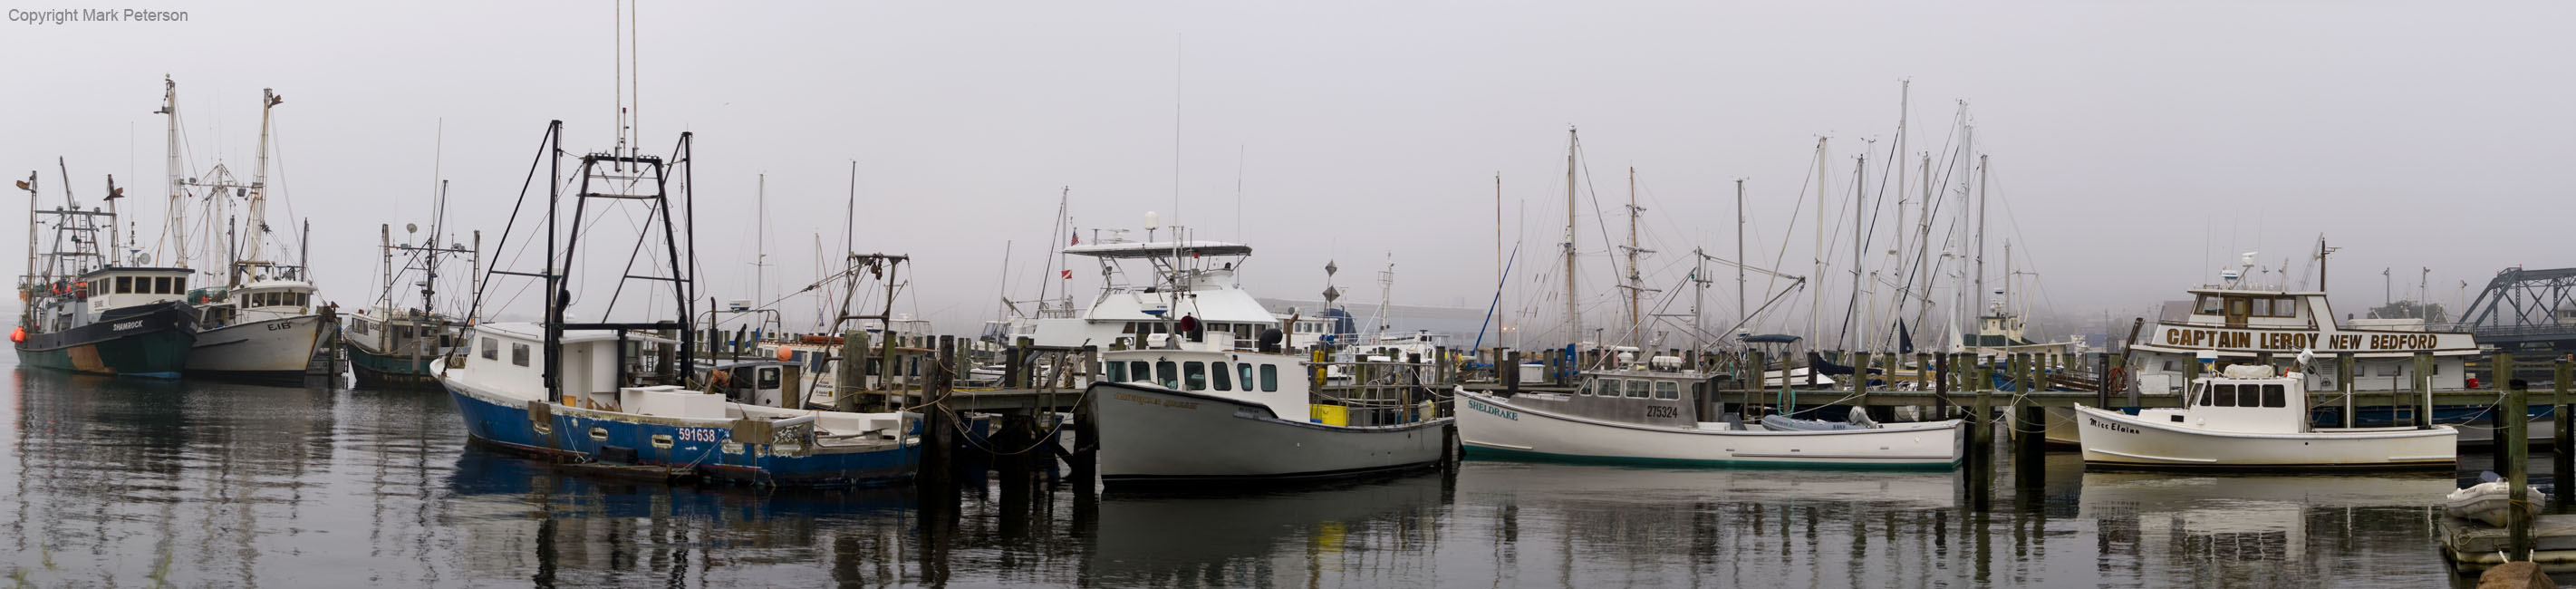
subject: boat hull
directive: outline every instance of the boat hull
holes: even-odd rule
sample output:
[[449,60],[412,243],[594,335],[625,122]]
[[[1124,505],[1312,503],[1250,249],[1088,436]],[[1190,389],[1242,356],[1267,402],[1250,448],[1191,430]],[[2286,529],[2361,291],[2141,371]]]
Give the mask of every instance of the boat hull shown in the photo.
[[1460,436],[1468,457],[1711,466],[1942,470],[1953,468],[1962,457],[1961,422],[1955,420],[1914,424],[1894,424],[1878,429],[1805,431],[1723,431],[1640,425],[1602,421],[1515,406],[1500,397],[1471,392],[1460,392]]
[[712,480],[774,486],[819,487],[869,486],[902,482],[913,477],[920,461],[922,447],[917,443],[904,443],[870,451],[841,451],[750,441],[738,443],[731,437],[738,420],[666,418],[568,407],[475,391],[458,383],[440,382],[451,395],[472,439],[493,448],[550,460],[587,464],[620,463],[659,467]]
[[428,368],[440,359],[436,356],[416,356],[379,354],[352,343],[343,346],[347,352],[350,367],[361,387],[376,388],[431,389],[437,388],[437,381]]
[[1101,440],[1096,461],[1103,483],[1109,486],[1329,478],[1436,465],[1442,458],[1449,417],[1396,426],[1344,427],[1281,419],[1265,405],[1126,383],[1095,383],[1089,391]]
[[323,322],[320,315],[306,315],[238,324],[201,331],[186,362],[188,375],[234,380],[300,385],[312,361]]
[[2457,430],[2445,425],[2427,429],[2356,430],[2289,434],[2262,434],[2203,430],[2170,426],[2136,418],[2123,413],[2078,405],[2075,410],[2081,427],[2080,442],[2087,467],[2196,470],[2257,469],[2381,469],[2446,468],[2455,467]]
[[83,373],[159,378],[177,378],[182,375],[197,336],[190,328],[195,318],[182,303],[169,302],[126,309],[112,310],[93,323],[61,332],[30,334],[16,345],[20,365],[72,371]]

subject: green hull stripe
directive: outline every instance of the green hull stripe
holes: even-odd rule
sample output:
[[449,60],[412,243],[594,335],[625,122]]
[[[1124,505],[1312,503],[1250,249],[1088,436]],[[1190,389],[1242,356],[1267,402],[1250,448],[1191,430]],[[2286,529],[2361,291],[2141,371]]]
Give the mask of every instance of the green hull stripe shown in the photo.
[[1956,462],[1933,464],[1874,464],[1866,463],[1711,460],[1582,456],[1485,447],[1466,444],[1464,455],[1468,459],[1528,461],[1585,464],[1684,467],[1709,467],[1755,469],[1836,470],[1893,471],[1949,471],[1955,469]]

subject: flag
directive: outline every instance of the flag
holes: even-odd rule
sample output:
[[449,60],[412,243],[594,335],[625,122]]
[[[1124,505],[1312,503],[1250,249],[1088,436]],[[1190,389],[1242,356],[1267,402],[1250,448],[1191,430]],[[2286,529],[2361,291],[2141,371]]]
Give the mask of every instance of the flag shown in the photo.
[[1070,269],[1066,269],[1060,271],[1062,278],[1068,280],[1072,277],[1072,273]]
[[1079,245],[1079,235],[1080,234],[1076,233],[1071,236],[1071,241],[1070,245]]

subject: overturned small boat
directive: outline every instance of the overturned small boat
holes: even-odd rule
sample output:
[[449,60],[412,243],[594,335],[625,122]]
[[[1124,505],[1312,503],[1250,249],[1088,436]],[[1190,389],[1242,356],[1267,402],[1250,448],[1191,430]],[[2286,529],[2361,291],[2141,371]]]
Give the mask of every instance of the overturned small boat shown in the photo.
[[[2477,520],[2493,526],[2508,526],[2510,511],[2517,503],[2511,498],[2510,483],[2491,471],[2481,473],[2481,482],[2455,491],[2446,495],[2442,506],[2447,516]],[[2546,503],[2546,496],[2536,488],[2527,486],[2521,504],[2528,514]]]

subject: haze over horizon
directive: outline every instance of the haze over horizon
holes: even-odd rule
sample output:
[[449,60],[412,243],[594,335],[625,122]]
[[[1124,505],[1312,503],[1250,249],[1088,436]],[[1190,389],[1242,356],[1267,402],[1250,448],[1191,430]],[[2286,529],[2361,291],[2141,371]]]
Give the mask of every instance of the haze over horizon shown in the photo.
[[[754,298],[755,250],[768,251],[762,300],[813,282],[817,244],[837,250],[856,163],[854,251],[912,254],[919,272],[899,308],[961,335],[996,315],[1000,299],[1037,296],[1060,194],[1087,243],[1094,229],[1139,228],[1147,210],[1204,238],[1251,243],[1244,285],[1262,298],[1316,299],[1329,261],[1353,309],[1377,302],[1376,274],[1393,256],[1396,304],[1483,308],[1495,294],[1498,174],[1504,248],[1519,247],[1503,305],[1520,325],[1558,322],[1568,126],[1581,129],[1580,284],[1589,326],[1612,322],[1629,168],[1635,168],[1647,282],[1670,314],[1686,311],[1690,249],[1736,257],[1735,180],[1745,180],[1746,259],[1788,275],[1812,275],[1817,138],[1828,137],[1826,333],[1846,315],[1854,155],[1870,154],[1864,192],[1884,200],[1870,264],[1880,270],[1898,195],[1918,199],[1922,155],[1942,178],[1961,101],[1990,164],[1989,281],[2002,282],[2002,243],[2012,242],[2015,270],[2036,273],[2036,315],[2142,317],[2250,251],[2298,287],[2319,234],[2332,242],[2336,312],[2360,313],[2418,287],[2453,311],[2502,267],[2576,267],[2549,225],[2568,189],[2547,177],[2576,155],[2566,34],[2576,5],[2538,2],[2476,5],[2192,2],[2133,5],[1772,3],[1164,4],[906,5],[803,3],[726,10],[645,4],[638,16],[637,144],[661,154],[685,131],[696,134],[700,291],[716,299]],[[564,120],[568,151],[605,149],[617,98],[611,3],[397,5],[201,2],[184,22],[0,23],[0,49],[18,57],[0,176],[39,175],[45,206],[61,203],[60,156],[85,206],[114,173],[128,222],[153,243],[164,211],[162,76],[178,81],[188,175],[222,163],[247,178],[257,139],[260,88],[280,93],[270,222],[280,230],[309,218],[322,297],[355,308],[375,298],[378,225],[426,224],[436,180],[452,181],[451,227],[496,242],[547,120]],[[1802,333],[1811,294],[1788,295],[1755,329]],[[1897,137],[1901,84],[1910,79],[1905,183],[1881,178]],[[1711,265],[1711,324],[1736,317],[1733,270]],[[754,196],[765,177],[768,237],[756,242]],[[1065,282],[1080,299],[1099,285],[1086,266]],[[1756,304],[1785,285],[1755,273],[1749,289]],[[504,267],[534,268],[537,256],[507,251]],[[23,260],[25,244],[0,238],[0,255]],[[530,311],[535,293],[495,293]]]

